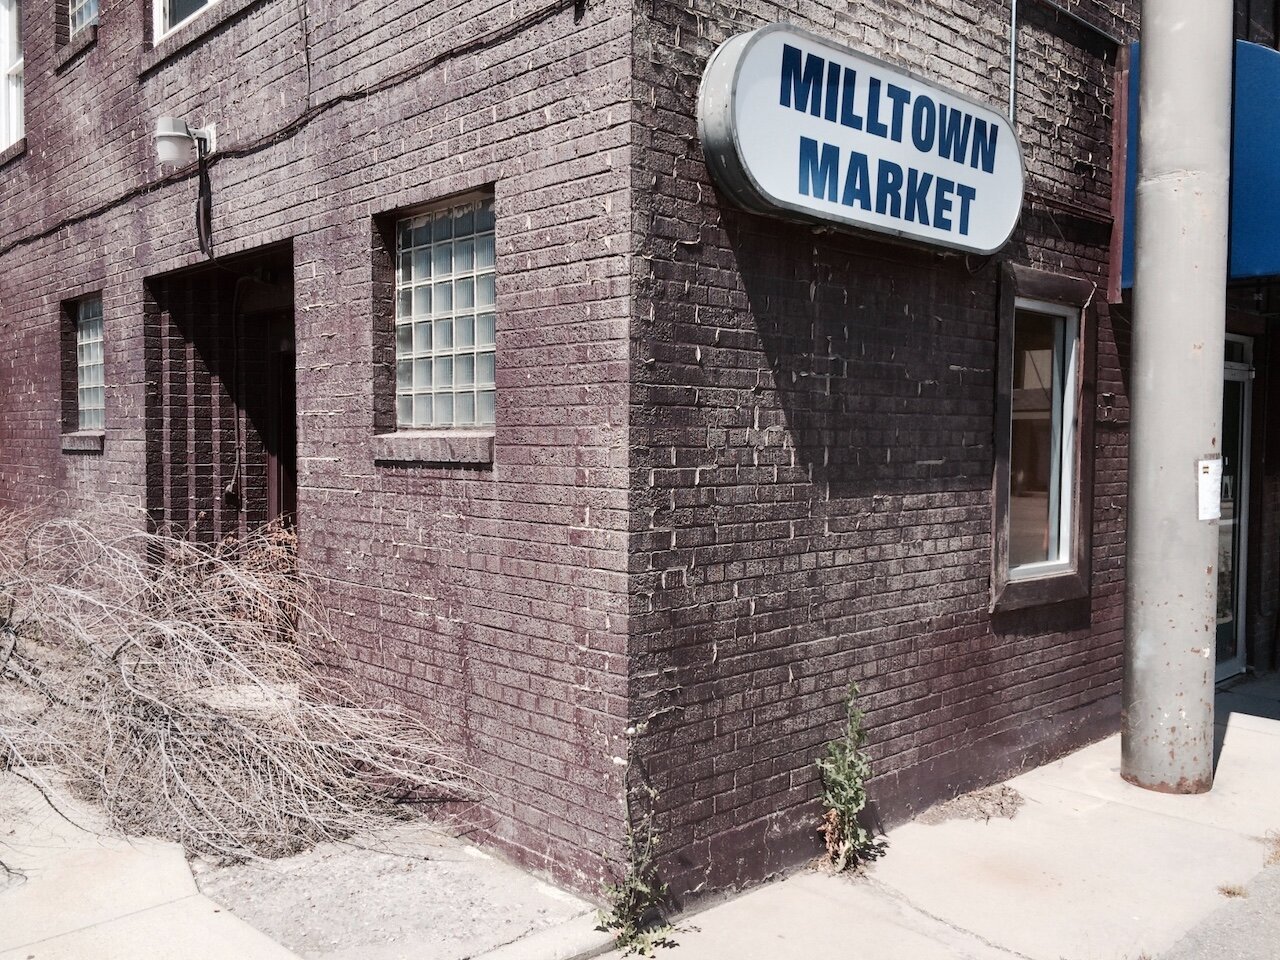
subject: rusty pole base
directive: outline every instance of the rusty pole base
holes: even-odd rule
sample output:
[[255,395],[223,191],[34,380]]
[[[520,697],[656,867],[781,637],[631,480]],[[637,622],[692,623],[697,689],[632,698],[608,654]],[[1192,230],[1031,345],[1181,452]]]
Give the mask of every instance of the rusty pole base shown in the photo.
[[1212,776],[1201,778],[1190,778],[1184,777],[1173,783],[1165,781],[1144,782],[1139,776],[1122,772],[1121,776],[1125,781],[1138,787],[1160,793],[1190,795],[1207,793],[1212,789],[1213,783]]

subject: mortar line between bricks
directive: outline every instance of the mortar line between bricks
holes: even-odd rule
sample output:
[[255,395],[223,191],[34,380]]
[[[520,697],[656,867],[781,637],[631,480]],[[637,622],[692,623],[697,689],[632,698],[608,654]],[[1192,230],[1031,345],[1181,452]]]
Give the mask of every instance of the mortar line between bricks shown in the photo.
[[57,933],[50,936],[5,948],[5,952],[20,950],[58,940],[62,938],[138,916],[157,909],[195,898],[210,899],[198,891],[193,893],[155,904],[75,928]]
[[1037,960],[1035,958],[995,942],[967,928],[963,927],[927,910],[913,902],[908,896],[890,885],[871,876],[864,877],[870,885],[886,895],[891,899],[959,934],[970,937],[986,946],[1021,960]]

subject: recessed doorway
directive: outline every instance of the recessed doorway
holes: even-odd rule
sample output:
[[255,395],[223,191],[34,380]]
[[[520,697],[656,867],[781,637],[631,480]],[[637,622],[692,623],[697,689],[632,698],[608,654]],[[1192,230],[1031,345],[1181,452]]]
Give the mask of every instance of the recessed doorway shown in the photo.
[[274,520],[291,529],[297,525],[296,390],[292,247],[284,244],[147,280],[147,508],[155,524],[198,540],[216,541],[239,536]]

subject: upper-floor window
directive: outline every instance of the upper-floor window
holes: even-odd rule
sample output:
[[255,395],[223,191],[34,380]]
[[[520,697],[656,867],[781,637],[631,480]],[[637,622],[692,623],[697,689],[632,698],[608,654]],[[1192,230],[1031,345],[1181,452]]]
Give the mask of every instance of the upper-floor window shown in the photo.
[[400,429],[484,425],[495,423],[495,245],[493,202],[491,197],[446,206],[396,222],[396,422]]
[[68,0],[68,14],[69,36],[76,37],[80,31],[98,22],[98,0]]
[[22,0],[0,0],[0,149],[4,149],[24,137],[23,100],[24,85],[23,71]]
[[156,42],[197,15],[217,0],[154,0],[154,37]]

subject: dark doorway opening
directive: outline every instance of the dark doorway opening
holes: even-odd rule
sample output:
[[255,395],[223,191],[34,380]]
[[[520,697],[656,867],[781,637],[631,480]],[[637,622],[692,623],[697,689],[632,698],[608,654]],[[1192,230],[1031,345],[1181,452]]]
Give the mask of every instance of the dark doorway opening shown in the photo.
[[267,332],[266,358],[268,373],[263,429],[263,438],[267,459],[267,473],[268,519],[278,521],[291,528],[296,527],[297,493],[296,432],[296,364],[293,316],[291,311],[264,318]]
[[297,520],[296,405],[292,248],[286,244],[149,279],[145,336],[147,372],[146,417],[148,511],[153,523],[202,540],[218,540],[244,533],[274,520],[293,529]]

